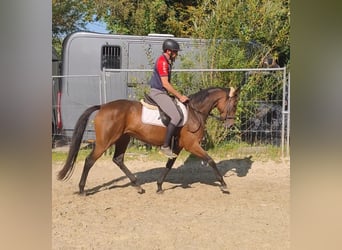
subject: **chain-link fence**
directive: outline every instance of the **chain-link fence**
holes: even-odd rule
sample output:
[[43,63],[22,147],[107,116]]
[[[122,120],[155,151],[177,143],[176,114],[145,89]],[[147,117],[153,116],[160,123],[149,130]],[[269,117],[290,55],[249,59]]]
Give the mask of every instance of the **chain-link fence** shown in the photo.
[[[222,131],[219,124],[214,121],[207,120],[207,135],[204,139],[208,144],[220,141],[231,141],[248,147],[252,149],[260,148],[270,145],[281,148],[282,157],[289,157],[290,91],[290,78],[285,68],[276,68],[274,69],[173,69],[172,80],[176,88],[180,88],[183,93],[190,95],[206,87],[213,86],[228,87],[242,85],[235,128],[229,131]],[[144,94],[149,88],[149,81],[152,71],[140,69],[104,69],[102,75],[77,76],[53,76],[53,89],[52,134],[54,146],[64,145],[69,143],[73,128],[78,118],[87,107],[97,104],[102,104],[115,99],[126,98],[136,100],[142,99]],[[91,117],[85,134],[84,139],[90,141],[95,139]]]

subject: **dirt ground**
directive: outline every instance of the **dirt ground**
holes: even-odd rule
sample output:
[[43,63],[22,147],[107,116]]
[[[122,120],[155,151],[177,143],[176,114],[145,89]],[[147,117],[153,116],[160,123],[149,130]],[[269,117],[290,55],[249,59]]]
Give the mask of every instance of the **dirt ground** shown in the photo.
[[288,163],[260,162],[248,158],[236,159],[226,160],[215,159],[229,189],[229,194],[221,192],[211,167],[201,165],[199,160],[177,160],[163,185],[164,194],[156,194],[156,181],[164,167],[165,163],[158,161],[144,161],[144,159],[128,160],[126,164],[139,180],[146,192],[140,195],[116,165],[107,159],[97,161],[89,174],[86,186],[87,196],[78,196],[78,184],[83,166],[83,162],[78,163],[71,179],[65,182],[56,180],[56,173],[62,168],[63,162],[52,165],[52,249],[146,249],[150,250],[179,249],[241,249],[245,250],[256,249],[290,249],[290,168]]

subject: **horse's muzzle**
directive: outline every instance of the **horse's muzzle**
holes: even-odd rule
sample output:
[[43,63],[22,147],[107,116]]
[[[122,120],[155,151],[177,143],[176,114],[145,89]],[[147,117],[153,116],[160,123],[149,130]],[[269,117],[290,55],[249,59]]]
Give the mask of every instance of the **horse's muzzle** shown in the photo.
[[226,119],[225,119],[224,123],[224,127],[228,129],[229,129],[234,126],[235,122],[234,118],[228,118]]

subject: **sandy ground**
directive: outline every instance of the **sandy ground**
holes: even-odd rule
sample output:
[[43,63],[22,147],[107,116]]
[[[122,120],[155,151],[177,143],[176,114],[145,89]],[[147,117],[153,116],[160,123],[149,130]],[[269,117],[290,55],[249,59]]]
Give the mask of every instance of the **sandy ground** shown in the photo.
[[164,194],[156,194],[156,181],[165,163],[157,161],[129,160],[125,163],[139,180],[146,192],[140,195],[116,165],[107,159],[98,161],[90,171],[86,186],[87,196],[79,196],[77,193],[83,162],[78,163],[71,179],[66,182],[56,181],[56,174],[62,167],[62,163],[55,163],[52,167],[52,249],[162,249],[227,249],[231,250],[238,249],[248,250],[253,249],[290,249],[290,168],[288,164],[271,162],[258,162],[244,157],[244,159],[216,160],[219,169],[228,185],[229,194],[222,193],[210,167],[201,165],[200,161],[194,159],[183,161],[178,159],[163,185]]

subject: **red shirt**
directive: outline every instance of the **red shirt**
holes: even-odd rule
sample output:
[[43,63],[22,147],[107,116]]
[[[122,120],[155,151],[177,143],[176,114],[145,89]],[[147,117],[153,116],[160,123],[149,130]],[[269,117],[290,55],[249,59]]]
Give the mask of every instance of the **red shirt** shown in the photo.
[[161,55],[157,60],[155,66],[152,77],[150,83],[151,87],[154,88],[162,90],[166,90],[164,89],[161,81],[161,77],[169,76],[168,77],[168,81],[170,81],[171,77],[171,65],[165,55]]
[[160,77],[167,76],[169,75],[169,64],[165,56],[163,55],[159,57],[156,63],[156,68],[158,73]]

